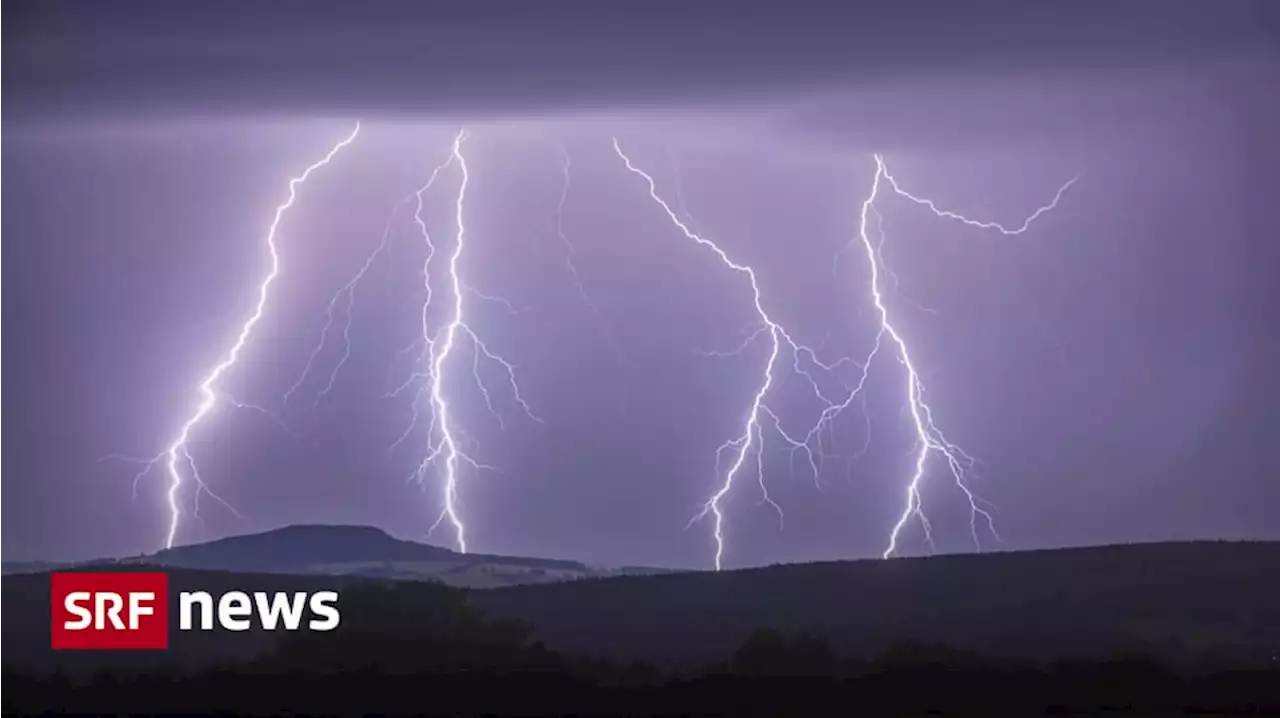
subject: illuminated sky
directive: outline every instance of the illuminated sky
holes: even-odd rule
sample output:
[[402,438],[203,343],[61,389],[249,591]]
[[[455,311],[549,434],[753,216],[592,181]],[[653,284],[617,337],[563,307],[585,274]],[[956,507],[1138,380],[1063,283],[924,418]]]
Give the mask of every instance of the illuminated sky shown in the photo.
[[[366,523],[418,539],[440,512],[438,486],[406,483],[427,442],[423,436],[387,451],[410,420],[409,397],[383,398],[413,370],[402,350],[417,334],[423,249],[408,211],[394,219],[389,247],[357,291],[350,359],[312,418],[310,404],[342,350],[332,342],[290,406],[281,403],[317,339],[328,302],[378,243],[392,205],[424,183],[462,126],[468,127],[467,281],[520,309],[475,300],[469,322],[518,370],[524,397],[544,423],[523,420],[507,394],[494,392],[506,426],[499,428],[463,375],[451,384],[476,457],[502,471],[467,474],[461,491],[471,550],[623,563],[707,567],[713,550],[707,523],[684,526],[715,487],[714,449],[739,433],[768,347],[727,359],[699,354],[736,348],[753,316],[749,286],[676,231],[611,149],[614,135],[671,200],[678,184],[694,226],[757,271],[768,312],[827,359],[865,355],[875,337],[866,266],[854,252],[835,258],[854,236],[880,151],[901,183],[951,209],[1015,225],[1077,173],[1079,183],[1026,234],[1009,238],[942,221],[899,198],[883,198],[885,262],[901,280],[888,299],[948,436],[981,461],[974,488],[995,504],[1005,549],[1204,537],[1279,539],[1280,486],[1270,454],[1278,436],[1276,244],[1277,78],[1275,11],[1255,3],[1129,3],[1123,15],[1102,3],[1034,13],[1015,3],[987,13],[936,3],[860,16],[821,2],[810,12],[692,6],[679,11],[542,3],[489,7],[385,3],[361,18],[324,3],[191,7],[14,2],[4,5],[6,237],[10,240],[4,315],[10,340],[4,558],[86,557],[157,549],[168,527],[160,471],[133,487],[131,466],[94,461],[113,452],[145,456],[161,451],[200,400],[197,387],[247,316],[267,260],[263,239],[290,180],[363,121],[359,139],[303,186],[280,228],[281,272],[257,332],[222,386],[237,399],[280,410],[301,441],[254,412],[219,411],[202,424],[190,447],[208,483],[244,515],[238,519],[207,499],[182,543],[299,522]],[[869,377],[870,450],[856,461],[830,460],[820,486],[781,453],[767,453],[766,484],[787,515],[782,530],[751,476],[727,501],[728,566],[880,554],[899,510],[912,447],[899,364],[882,356]],[[964,500],[935,465],[924,489],[939,551],[971,550]],[[438,244],[449,245],[457,176],[446,173],[426,196],[423,216]],[[815,414],[802,383],[786,373],[771,406],[796,426]],[[563,186],[562,147],[572,161],[562,225],[597,317],[575,289],[555,223]],[[851,456],[868,440],[857,410],[838,422],[835,451]],[[903,552],[923,552],[919,530],[906,531]],[[766,452],[785,447],[766,431]]]

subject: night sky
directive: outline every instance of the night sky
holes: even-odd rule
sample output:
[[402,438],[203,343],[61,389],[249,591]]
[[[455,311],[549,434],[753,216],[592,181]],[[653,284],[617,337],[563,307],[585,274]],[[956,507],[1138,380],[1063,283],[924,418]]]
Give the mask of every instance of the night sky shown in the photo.
[[[1197,538],[1280,539],[1279,380],[1280,257],[1278,8],[1265,2],[897,3],[859,12],[839,4],[607,3],[79,3],[47,1],[4,3],[4,236],[10,244],[2,311],[10,346],[3,517],[4,559],[65,559],[155,551],[166,537],[165,477],[159,467],[133,487],[134,465],[99,460],[112,453],[147,457],[164,449],[199,402],[198,383],[234,341],[268,265],[266,231],[293,178],[362,122],[357,139],[303,184],[277,235],[282,269],[241,359],[218,386],[228,396],[278,411],[298,439],[260,413],[222,406],[197,427],[190,447],[205,480],[241,517],[202,497],[198,522],[186,491],[180,544],[305,522],[368,524],[421,540],[440,512],[440,483],[408,480],[427,444],[427,419],[392,451],[411,418],[412,393],[383,396],[412,373],[422,300],[423,245],[407,204],[392,218],[388,248],[355,291],[350,357],[314,413],[311,405],[341,355],[342,310],[309,379],[284,403],[321,333],[329,301],[377,245],[392,208],[446,159],[458,128],[468,128],[465,279],[515,308],[467,295],[468,324],[512,364],[537,423],[522,414],[493,364],[481,365],[502,425],[486,412],[465,345],[453,358],[446,387],[474,456],[498,471],[462,470],[459,493],[471,551],[578,559],[596,563],[709,567],[714,551],[709,522],[685,525],[717,486],[715,448],[740,434],[769,349],[762,340],[730,358],[755,321],[749,283],[678,232],[611,148],[613,135],[674,206],[678,188],[693,227],[757,273],[767,311],[825,361],[866,356],[877,333],[866,259],[854,242],[879,151],[904,188],[968,216],[1017,225],[1075,175],[1080,180],[1023,235],[1005,236],[936,217],[899,197],[882,193],[886,305],[911,348],[939,428],[980,461],[971,488],[992,503],[1002,542],[983,535],[986,550]],[[765,481],[786,522],[765,504],[750,464],[725,502],[728,567],[882,554],[914,461],[904,370],[886,347],[869,370],[865,419],[856,407],[835,423],[819,482],[765,423]],[[938,552],[973,551],[964,498],[935,459],[922,488]],[[785,357],[767,401],[789,430],[804,432],[820,409]],[[443,259],[452,249],[456,165],[425,196],[423,217]],[[571,178],[560,221],[593,312],[576,288],[556,226],[567,154]],[[447,284],[437,261],[432,326],[445,322]],[[928,552],[915,522],[902,534],[902,554]],[[453,546],[443,526],[429,540]]]

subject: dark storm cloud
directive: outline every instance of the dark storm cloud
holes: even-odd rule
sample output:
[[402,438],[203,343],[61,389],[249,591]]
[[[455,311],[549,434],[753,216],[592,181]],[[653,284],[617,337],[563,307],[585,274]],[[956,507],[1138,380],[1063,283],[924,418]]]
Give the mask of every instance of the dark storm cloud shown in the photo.
[[214,115],[270,112],[316,114],[538,112],[585,106],[720,102],[779,92],[810,91],[830,84],[900,82],[911,77],[1019,75],[1133,68],[1255,56],[1275,46],[1280,9],[1275,3],[1148,0],[1061,3],[920,1],[870,4],[845,2],[784,3],[418,2],[341,3],[325,2],[109,3],[23,0],[4,4],[4,94],[10,117],[83,116],[88,113]]
[[768,113],[766,125],[774,133],[820,147],[840,146],[883,151],[985,147],[1041,146],[1048,137],[1059,147],[1076,140],[1081,148],[1105,143],[1168,140],[1171,133],[1186,134],[1195,127],[1213,133],[1243,122],[1263,124],[1280,122],[1270,88],[1280,86],[1280,74],[1274,64],[1226,62],[1113,72],[1098,76],[1078,72],[1076,76],[959,78],[923,80],[906,85],[831,92],[796,100]]

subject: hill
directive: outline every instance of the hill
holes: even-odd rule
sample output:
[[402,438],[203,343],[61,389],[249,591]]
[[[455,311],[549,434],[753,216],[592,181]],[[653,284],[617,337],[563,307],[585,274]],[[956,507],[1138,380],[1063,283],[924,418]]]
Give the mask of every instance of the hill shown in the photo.
[[[143,556],[91,561],[81,565],[145,565],[218,571],[307,575],[347,575],[405,580],[435,580],[458,587],[483,588],[560,581],[621,574],[652,573],[653,569],[611,569],[590,567],[575,561],[460,553],[441,547],[395,538],[380,529],[364,526],[297,525],[254,534],[234,536],[199,544],[178,547]],[[60,566],[32,562],[6,565],[5,574],[55,570]]]
[[0,566],[0,574],[6,575],[15,574],[34,573],[57,570],[66,567],[75,566],[74,562],[27,561],[4,561]]
[[615,578],[555,585],[518,587],[473,593],[470,600],[492,615],[518,619],[533,626],[535,635],[555,650],[667,662],[703,661],[731,650],[754,627],[816,633],[851,655],[870,655],[901,639],[947,645],[1001,655],[1040,658],[1099,655],[1126,650],[1154,653],[1170,660],[1280,661],[1280,543],[1197,542],[1133,545],[903,559],[796,564],[727,572]]

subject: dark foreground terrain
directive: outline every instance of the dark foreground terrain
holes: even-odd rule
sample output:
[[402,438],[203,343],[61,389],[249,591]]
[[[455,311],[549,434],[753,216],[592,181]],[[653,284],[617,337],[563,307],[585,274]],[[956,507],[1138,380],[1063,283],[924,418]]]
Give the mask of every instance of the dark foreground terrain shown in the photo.
[[1191,678],[1176,677],[1138,660],[1106,663],[1043,667],[1027,665],[975,664],[869,665],[853,675],[782,675],[737,673],[720,670],[674,677],[658,676],[641,666],[610,670],[594,665],[597,675],[534,667],[502,672],[493,669],[453,668],[411,673],[355,667],[342,673],[299,672],[276,666],[228,669],[184,678],[104,676],[89,684],[5,674],[3,708],[6,715],[39,713],[232,714],[499,716],[629,715],[634,716],[720,715],[799,716],[847,715],[862,709],[874,715],[970,715],[974,716],[1085,715],[1163,716],[1184,715],[1280,715],[1280,672],[1238,672]]
[[1044,660],[1105,657],[1128,651],[1148,654],[1176,664],[1273,665],[1280,653],[1280,543],[1198,542],[1130,545],[920,558],[794,564],[719,573],[702,572],[516,587],[472,593],[472,601],[491,615],[517,619],[534,627],[536,637],[558,650],[604,655],[614,659],[698,665],[728,654],[750,630],[762,626],[821,635],[842,653],[868,659],[900,640],[945,644],[985,654]]
[[[460,555],[437,547],[397,540],[371,527],[291,527],[158,553],[175,589],[318,590],[374,578],[424,586],[433,581],[462,587],[469,602],[489,616],[517,620],[531,627],[533,637],[558,652],[692,668],[722,659],[759,626],[820,635],[841,653],[868,660],[902,640],[949,645],[982,653],[1044,661],[1067,658],[1094,659],[1134,651],[1182,666],[1271,666],[1280,652],[1280,543],[1242,542],[1165,543],[908,559],[850,561],[785,565],[746,570],[595,577],[571,569],[579,564],[549,560]],[[71,660],[92,664],[100,657],[53,655],[48,649],[48,573],[5,576],[4,665],[61,665]],[[250,635],[183,636],[168,659],[195,664],[251,658],[264,650],[263,637]],[[103,564],[94,570],[145,570],[147,561]],[[474,583],[458,583],[464,572]]]
[[168,569],[172,590],[339,590],[343,623],[331,633],[171,632],[171,650],[162,652],[54,652],[49,649],[49,574],[6,576],[3,607],[4,713],[62,712],[412,713],[434,715],[810,715],[871,709],[874,714],[1028,715],[1033,713],[1163,715],[1199,712],[1216,715],[1280,715],[1280,545],[1207,543],[1130,546],[905,560],[790,565],[743,571],[577,580],[555,584],[479,590],[422,581]]
[[143,670],[118,667],[87,676],[5,669],[3,701],[4,714],[53,712],[132,713],[241,713],[483,715],[843,715],[861,705],[898,715],[1024,715],[1049,711],[1059,714],[1164,715],[1199,712],[1221,715],[1280,715],[1280,671],[1263,669],[1199,672],[1177,671],[1142,656],[1118,656],[1108,660],[1041,664],[982,656],[937,646],[899,642],[871,661],[843,657],[820,637],[759,629],[719,661],[694,670],[667,670],[641,662],[611,662],[558,653],[531,639],[529,628],[517,622],[485,618],[458,590],[445,587],[368,583],[348,586],[343,595],[344,613],[352,616],[333,634],[286,634],[255,659],[196,670],[159,665]]

